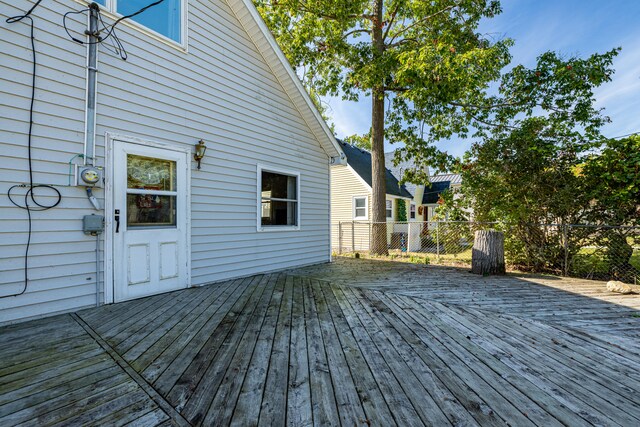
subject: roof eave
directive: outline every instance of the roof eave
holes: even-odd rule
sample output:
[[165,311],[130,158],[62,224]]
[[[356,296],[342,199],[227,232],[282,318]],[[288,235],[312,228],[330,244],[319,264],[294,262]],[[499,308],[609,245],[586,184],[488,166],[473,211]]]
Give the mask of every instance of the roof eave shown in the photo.
[[320,114],[288,61],[251,0],[226,0],[233,12],[253,42],[295,106],[329,158],[332,165],[346,165],[346,157],[333,134]]

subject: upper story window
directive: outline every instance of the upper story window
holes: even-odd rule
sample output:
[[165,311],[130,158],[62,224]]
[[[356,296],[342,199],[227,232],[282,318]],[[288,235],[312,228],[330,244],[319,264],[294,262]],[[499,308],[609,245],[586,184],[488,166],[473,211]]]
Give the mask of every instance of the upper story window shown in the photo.
[[388,219],[392,219],[393,217],[393,201],[391,200],[386,200],[386,218]]
[[362,219],[366,220],[368,217],[368,211],[367,207],[368,199],[365,195],[364,197],[353,197],[353,219]]
[[276,226],[295,227],[299,226],[299,175],[295,173],[285,173],[267,170],[258,167],[258,171],[260,195],[259,209],[260,215],[258,223],[258,229]]
[[415,219],[416,217],[416,205],[412,203],[410,205],[410,219]]
[[[132,21],[136,22],[157,33],[178,43],[182,43],[184,6],[187,0],[165,0],[160,3],[131,18]],[[156,0],[96,0],[97,3],[105,7],[108,11],[121,16],[125,16],[136,12],[154,2]]]

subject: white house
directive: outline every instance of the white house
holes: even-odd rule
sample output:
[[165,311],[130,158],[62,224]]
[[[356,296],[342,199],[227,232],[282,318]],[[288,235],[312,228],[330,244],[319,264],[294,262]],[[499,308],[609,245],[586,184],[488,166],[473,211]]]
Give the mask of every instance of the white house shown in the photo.
[[[117,25],[117,34],[129,56],[125,62],[112,47],[113,36],[98,44],[87,44],[88,2],[77,0],[47,0],[33,10],[36,65],[31,150],[33,183],[50,185],[33,189],[34,200],[24,194],[30,188],[28,143],[33,69],[29,20],[0,24],[0,323],[74,310],[100,303],[110,303],[231,278],[330,260],[330,164],[342,163],[342,150],[317,112],[250,0],[169,0]],[[120,16],[136,12],[132,2],[101,0],[100,13],[107,26]],[[21,15],[36,3],[28,0],[0,0],[2,17]],[[105,228],[98,236],[83,233],[83,217],[92,214],[103,215]],[[92,109],[91,46],[98,47],[95,117]],[[194,158],[195,146],[201,139],[207,148],[199,168]],[[100,217],[87,217],[87,229],[100,228]],[[83,11],[66,17],[66,30],[85,45],[71,40],[63,25],[63,15],[70,11]],[[49,207],[58,201],[56,190],[60,193],[59,204],[43,211],[34,203]],[[31,211],[14,206],[11,200],[24,207],[25,200]]]
[[[346,157],[347,165],[334,165],[331,169],[331,215],[333,224],[332,231],[332,240],[334,248],[356,248],[360,250],[368,250],[370,241],[369,224],[372,220],[371,206],[372,202],[372,179],[371,154],[367,151],[344,142],[338,141]],[[385,197],[386,207],[386,220],[390,223],[397,221],[398,205],[405,204],[408,220],[415,212],[415,205],[409,203],[412,196],[403,185],[399,184],[398,180],[388,168],[385,175],[386,193]],[[388,239],[390,244],[400,244],[391,239],[394,227],[387,227]],[[397,231],[407,232],[405,228]],[[344,228],[340,227],[340,223],[344,223]]]

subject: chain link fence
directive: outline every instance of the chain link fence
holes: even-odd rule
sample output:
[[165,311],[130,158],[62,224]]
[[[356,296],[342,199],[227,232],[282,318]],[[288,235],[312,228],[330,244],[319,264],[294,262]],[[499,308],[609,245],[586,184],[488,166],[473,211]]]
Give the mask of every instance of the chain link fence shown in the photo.
[[[429,263],[462,266],[470,265],[475,230],[494,229],[505,232],[505,256],[509,269],[601,280],[617,280],[637,285],[640,281],[640,227],[597,225],[530,224],[507,225],[496,223],[436,221],[432,222],[386,222],[387,246],[392,257],[422,255]],[[339,254],[358,252],[367,253],[371,248],[373,223],[367,222],[350,221],[332,224],[332,239],[333,251]]]

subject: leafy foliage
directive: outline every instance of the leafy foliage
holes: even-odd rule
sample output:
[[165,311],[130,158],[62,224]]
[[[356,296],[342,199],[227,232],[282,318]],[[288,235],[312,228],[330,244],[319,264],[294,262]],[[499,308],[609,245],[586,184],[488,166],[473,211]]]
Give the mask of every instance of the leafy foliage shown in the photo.
[[601,153],[589,156],[578,172],[583,180],[583,191],[589,195],[591,200],[589,212],[589,221],[613,224],[640,225],[640,135],[634,135],[626,138],[608,141]]
[[397,204],[396,202],[397,207],[396,212],[396,221],[401,222],[406,222],[407,220],[406,202],[402,199],[397,199]]
[[511,60],[508,51],[512,40],[493,41],[477,31],[480,20],[501,13],[499,1],[473,0],[368,0],[339,1],[333,0],[254,0],[255,4],[290,61],[297,68],[307,88],[321,95],[341,96],[345,99],[354,101],[374,95],[388,97],[390,104],[387,116],[386,139],[395,142],[404,142],[408,148],[404,155],[423,163],[429,160],[443,161],[447,159],[428,142],[468,131],[470,113],[465,110],[467,105],[479,106],[488,104],[486,92],[491,82],[499,78],[501,69]]
[[344,138],[345,142],[349,143],[353,145],[371,152],[371,131],[370,131],[363,135],[358,135],[356,134],[348,136]]

